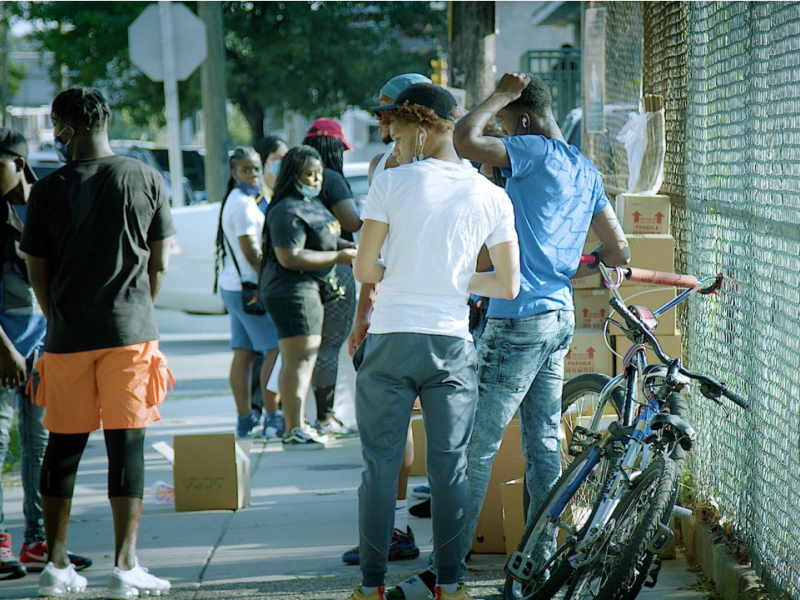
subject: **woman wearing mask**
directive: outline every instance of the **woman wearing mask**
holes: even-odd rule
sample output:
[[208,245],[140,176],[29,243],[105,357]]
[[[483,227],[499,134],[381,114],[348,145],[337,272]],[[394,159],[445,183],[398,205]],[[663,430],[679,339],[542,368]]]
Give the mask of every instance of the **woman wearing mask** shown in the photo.
[[238,411],[237,437],[247,437],[259,424],[259,414],[251,408],[251,370],[257,354],[266,354],[260,373],[260,388],[266,413],[264,428],[266,434],[274,436],[283,431],[282,419],[277,410],[277,399],[274,393],[267,391],[266,385],[278,354],[277,330],[269,314],[255,315],[244,311],[242,296],[242,282],[257,283],[262,254],[260,237],[264,226],[264,215],[255,202],[261,191],[261,157],[252,147],[236,147],[229,158],[230,176],[220,212],[217,236],[217,256],[218,286],[230,317],[233,358],[230,370],[230,384]]
[[[312,380],[312,384],[317,406],[317,421],[315,426],[320,433],[343,436],[351,433],[334,415],[335,388],[338,374],[339,350],[352,329],[356,299],[355,284],[352,267],[348,265],[335,265],[336,275],[345,291],[343,298],[338,302],[326,305],[325,309],[321,344]],[[340,223],[343,237],[349,241],[353,241],[353,235],[362,225],[350,188],[343,174],[343,161],[344,151],[353,149],[345,140],[340,123],[328,118],[320,118],[313,122],[305,137],[305,143],[319,151],[323,165],[323,184],[319,199]]]
[[324,311],[323,297],[331,302],[338,297],[338,283],[335,277],[335,265],[351,265],[356,252],[353,243],[340,238],[341,228],[339,222],[325,207],[317,197],[322,189],[323,167],[320,154],[311,147],[301,145],[289,151],[283,159],[273,198],[267,211],[263,248],[265,254],[260,280],[260,289],[268,310],[277,326],[282,366],[279,378],[279,388],[286,425],[286,434],[283,439],[284,449],[321,449],[325,446],[305,428],[303,419],[305,402],[321,342]]
[[258,144],[259,152],[264,161],[263,166],[263,180],[262,195],[268,203],[271,199],[273,195],[282,160],[288,151],[288,146],[284,140],[276,136],[266,136]]

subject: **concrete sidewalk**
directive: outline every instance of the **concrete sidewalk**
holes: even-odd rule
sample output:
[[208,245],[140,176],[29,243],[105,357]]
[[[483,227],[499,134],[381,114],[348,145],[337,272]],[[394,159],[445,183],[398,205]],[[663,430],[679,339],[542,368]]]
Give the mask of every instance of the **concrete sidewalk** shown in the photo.
[[[360,580],[360,570],[341,562],[342,553],[357,544],[357,492],[362,464],[358,439],[330,442],[328,449],[318,452],[284,452],[279,442],[256,440],[251,449],[252,473],[252,505],[244,510],[189,513],[176,513],[173,506],[155,504],[148,488],[145,498],[138,554],[142,564],[173,583],[172,598],[195,600],[217,598],[344,600]],[[91,556],[95,565],[81,573],[89,579],[89,590],[75,598],[103,598],[113,561],[113,540],[111,514],[106,495],[106,460],[102,433],[93,433],[80,467],[73,508],[69,539],[72,551]],[[163,420],[147,430],[146,483],[149,487],[158,480],[172,482],[172,466],[148,445],[161,440],[171,443],[175,434],[226,432],[233,430],[233,399],[223,395],[212,397],[183,397],[166,401],[162,410]],[[698,600],[706,596],[691,589],[697,581],[683,560],[666,561],[657,588],[643,592],[640,598]],[[470,583],[475,597],[499,600],[504,557],[485,555],[471,561]],[[425,568],[432,547],[430,519],[408,519],[421,551],[420,559],[390,564],[389,585]],[[6,480],[4,510],[16,553],[22,544],[21,489],[14,480]],[[0,581],[0,598],[36,598],[38,575],[33,574],[15,581]],[[423,478],[412,478],[412,487],[423,482]]]

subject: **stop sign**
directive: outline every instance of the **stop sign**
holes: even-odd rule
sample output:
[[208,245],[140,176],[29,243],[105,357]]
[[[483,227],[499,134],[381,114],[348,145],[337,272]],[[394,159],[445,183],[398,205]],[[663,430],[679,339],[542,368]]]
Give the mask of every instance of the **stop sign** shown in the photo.
[[[198,66],[205,60],[207,52],[205,24],[183,4],[175,3],[170,6],[172,21],[172,40],[174,52],[176,78],[180,81],[187,79]],[[153,81],[163,81],[164,75],[162,56],[162,39],[159,10],[159,6],[151,3],[129,27],[129,51],[132,62],[138,67]]]

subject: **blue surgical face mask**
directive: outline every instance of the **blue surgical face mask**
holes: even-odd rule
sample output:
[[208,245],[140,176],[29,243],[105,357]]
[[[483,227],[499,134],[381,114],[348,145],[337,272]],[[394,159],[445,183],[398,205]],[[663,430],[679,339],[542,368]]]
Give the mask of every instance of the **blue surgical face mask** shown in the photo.
[[257,185],[253,185],[245,183],[239,183],[238,188],[245,194],[249,196],[256,197],[261,193],[261,186]]
[[320,194],[321,190],[321,186],[317,187],[297,184],[297,189],[302,196],[309,198],[316,198]]
[[72,160],[69,150],[68,146],[69,142],[65,142],[61,140],[60,136],[67,129],[73,130],[69,126],[62,129],[60,133],[54,138],[54,148],[60,161],[66,163],[70,163]]
[[269,169],[270,173],[276,177],[278,176],[280,171],[282,161],[283,160],[279,159],[270,164]]

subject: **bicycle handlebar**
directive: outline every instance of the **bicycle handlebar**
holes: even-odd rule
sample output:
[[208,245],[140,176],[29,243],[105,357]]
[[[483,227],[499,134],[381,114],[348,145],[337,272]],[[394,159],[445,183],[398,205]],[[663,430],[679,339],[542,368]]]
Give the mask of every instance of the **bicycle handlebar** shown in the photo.
[[[749,407],[749,403],[745,398],[729,389],[727,385],[708,376],[691,371],[680,365],[679,369],[681,373],[700,382],[702,386],[701,390],[706,397],[716,400],[721,394],[745,410]],[[674,361],[663,352],[656,338],[626,306],[613,296],[610,300],[610,305],[622,316],[629,328],[642,336],[662,363],[669,364]]]
[[[698,280],[695,276],[663,272],[631,267],[620,267],[624,279],[628,281],[656,285],[663,285],[691,289],[706,283],[709,279]],[[590,254],[582,254],[580,258],[580,264],[585,264],[592,268],[596,268],[601,264],[599,255],[595,252]],[[717,290],[721,284],[723,278],[720,273],[709,286],[697,291],[703,294],[711,293]]]

